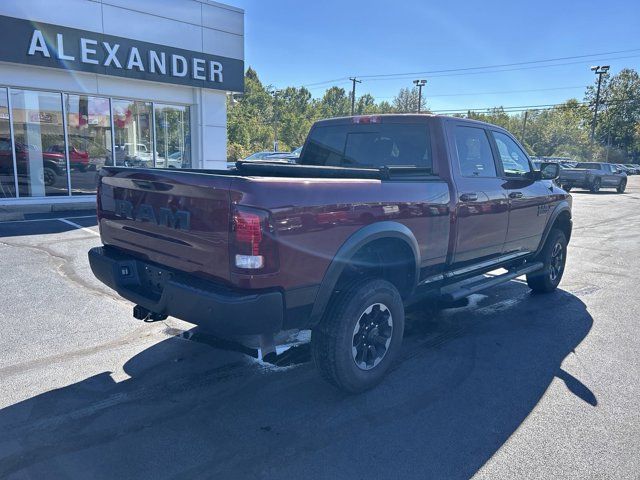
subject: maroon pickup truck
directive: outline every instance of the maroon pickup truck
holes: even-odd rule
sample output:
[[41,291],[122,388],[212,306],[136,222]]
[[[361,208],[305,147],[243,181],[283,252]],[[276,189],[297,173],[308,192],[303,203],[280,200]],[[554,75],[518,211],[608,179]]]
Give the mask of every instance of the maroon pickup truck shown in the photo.
[[[550,162],[535,170],[523,149],[508,131],[492,125],[458,118],[424,115],[382,115],[349,117],[319,121],[312,127],[297,164],[240,162],[233,169],[217,171],[109,167],[101,170],[96,207],[103,246],[89,251],[90,264],[96,277],[135,304],[135,318],[158,321],[170,314],[223,337],[253,336],[259,339],[264,354],[272,355],[279,335],[284,331],[312,329],[311,348],[315,363],[324,378],[344,390],[355,392],[372,387],[383,377],[400,348],[403,335],[405,305],[434,294],[451,302],[524,274],[531,289],[540,293],[555,290],[562,276],[572,227],[570,195],[554,184],[559,166]],[[487,277],[482,274],[504,267],[505,274]]]

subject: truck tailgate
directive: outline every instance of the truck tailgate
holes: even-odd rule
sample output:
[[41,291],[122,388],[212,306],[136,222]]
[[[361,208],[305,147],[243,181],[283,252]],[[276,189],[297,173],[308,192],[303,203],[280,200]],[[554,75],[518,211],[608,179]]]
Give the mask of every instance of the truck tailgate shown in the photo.
[[560,179],[562,180],[583,181],[586,177],[588,170],[584,169],[561,169]]
[[176,171],[110,167],[101,170],[97,201],[98,215],[101,237],[104,244],[114,246],[147,260],[172,268],[204,277],[227,281],[229,277],[229,264],[228,241],[230,206],[230,195],[229,188],[232,178],[223,172],[219,175]]

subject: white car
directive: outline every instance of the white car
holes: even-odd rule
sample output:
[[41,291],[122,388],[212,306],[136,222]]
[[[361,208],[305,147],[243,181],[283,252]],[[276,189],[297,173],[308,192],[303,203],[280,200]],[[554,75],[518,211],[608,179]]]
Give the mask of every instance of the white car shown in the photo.
[[166,159],[157,155],[156,156],[156,167],[161,168],[174,168],[179,169],[183,167],[183,155],[181,151],[176,151],[168,156]]

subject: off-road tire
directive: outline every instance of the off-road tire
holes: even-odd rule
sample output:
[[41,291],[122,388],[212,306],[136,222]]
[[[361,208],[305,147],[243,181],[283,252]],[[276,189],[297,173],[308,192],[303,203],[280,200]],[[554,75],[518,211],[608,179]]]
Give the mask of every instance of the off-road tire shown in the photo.
[[[404,308],[401,296],[395,286],[386,280],[378,279],[364,279],[337,293],[331,301],[319,325],[312,330],[311,350],[316,367],[323,378],[341,390],[351,393],[357,393],[372,388],[381,381],[394,361],[401,347],[404,328]],[[361,323],[368,308],[375,305],[382,305],[387,309],[392,319],[392,326],[389,344],[378,363],[366,370],[359,367],[352,351],[356,350],[354,343],[361,330],[356,334],[356,324]]]
[[618,193],[624,193],[626,188],[627,182],[625,179],[623,179],[618,186],[617,189],[616,189]]
[[599,178],[595,178],[592,184],[589,189],[591,193],[598,193],[601,187],[601,179]]
[[43,182],[45,186],[53,186],[56,182],[57,176],[56,171],[49,167],[44,167],[43,172]]
[[[543,249],[536,260],[543,262],[544,266],[541,270],[531,273],[526,276],[528,286],[535,292],[542,293],[548,293],[554,291],[560,283],[564,272],[567,252],[567,242],[565,234],[560,229],[554,228],[550,232]],[[557,249],[559,244],[562,257],[559,263],[556,255]]]

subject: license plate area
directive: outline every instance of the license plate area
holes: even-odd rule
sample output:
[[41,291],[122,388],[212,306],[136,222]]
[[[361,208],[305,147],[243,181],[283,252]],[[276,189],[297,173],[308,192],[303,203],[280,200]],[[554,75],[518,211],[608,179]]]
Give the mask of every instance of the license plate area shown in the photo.
[[167,281],[169,281],[171,277],[171,272],[151,265],[144,265],[140,276],[142,285],[145,288],[158,295],[161,295],[166,285]]

